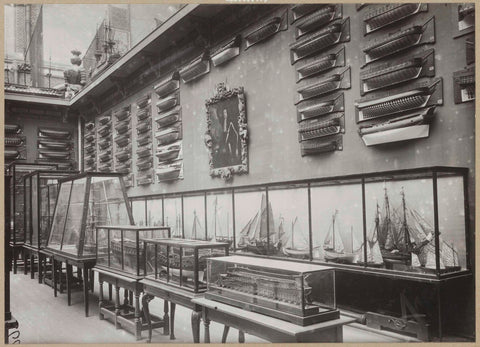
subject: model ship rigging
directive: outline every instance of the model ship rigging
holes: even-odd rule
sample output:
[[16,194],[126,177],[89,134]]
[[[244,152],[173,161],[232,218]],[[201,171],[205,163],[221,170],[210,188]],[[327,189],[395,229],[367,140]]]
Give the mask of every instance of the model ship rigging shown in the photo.
[[372,267],[378,267],[383,266],[384,263],[378,240],[379,229],[380,219],[380,212],[378,203],[377,202],[375,214],[375,219],[374,226],[372,230],[367,236],[366,248],[367,254],[366,262],[363,251],[363,243],[360,249],[361,249],[360,253],[359,258],[356,263],[362,265],[366,265]]
[[[353,263],[361,251],[361,247],[354,250],[354,246],[353,225],[349,233],[339,229],[337,216],[338,214],[338,210],[336,210],[332,217],[332,222],[331,224],[323,245],[324,253],[324,259],[327,261],[331,261],[339,263]],[[340,236],[340,239],[336,238],[337,232]],[[337,230],[334,228],[337,222]]]
[[[230,229],[229,216],[227,211],[227,226],[226,231],[227,235],[225,236],[221,228],[221,224],[219,219],[218,208],[218,199],[216,196],[214,202],[214,207],[213,224],[212,228],[214,232],[214,236],[210,239],[211,241],[220,242],[228,242],[230,246],[233,242],[233,237],[229,235],[231,234],[229,232]],[[217,229],[217,224],[218,226],[218,232]]]
[[[290,247],[283,247],[282,250],[284,254],[288,256],[297,258],[308,259],[310,255],[309,242],[301,231],[299,234],[302,236],[302,240],[300,246],[296,243],[294,238],[295,234],[295,227],[298,221],[298,217],[294,217],[296,218],[292,221],[291,230],[290,243]],[[279,231],[279,238],[285,245],[289,243],[284,241],[284,237],[285,233],[283,231],[283,217],[280,222]]]
[[[273,219],[268,221],[268,231],[267,228],[267,209],[266,198],[264,194],[262,194],[261,206],[253,218],[252,217],[240,232],[239,240],[236,249],[257,254],[266,255],[271,255],[277,253],[280,248],[281,244],[280,240],[275,241],[278,236],[275,232]],[[268,207],[268,214],[273,217],[273,213],[270,201]]]

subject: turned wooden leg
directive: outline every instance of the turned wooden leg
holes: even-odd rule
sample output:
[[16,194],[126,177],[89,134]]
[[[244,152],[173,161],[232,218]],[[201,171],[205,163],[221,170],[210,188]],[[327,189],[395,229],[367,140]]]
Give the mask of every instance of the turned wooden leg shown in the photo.
[[173,340],[175,339],[174,327],[175,315],[176,304],[174,302],[170,302],[170,339]]
[[26,275],[28,271],[27,272],[28,268],[28,255],[26,251],[24,249],[23,254],[24,270],[24,275]]
[[133,302],[129,302],[128,292],[125,288],[124,290],[124,295],[123,310],[124,314],[127,314],[128,312],[128,305],[132,303]]
[[18,253],[15,249],[14,247],[13,249],[13,273],[16,274],[17,274],[17,265]]
[[58,275],[59,291],[61,295],[63,292],[63,278],[62,280],[63,274],[63,264],[60,260],[60,262],[58,262],[57,271],[58,271]]
[[66,268],[66,277],[67,295],[67,303],[69,307],[71,304],[71,287],[73,278],[72,271],[72,265],[67,263]]
[[116,285],[115,288],[115,317],[114,322],[116,330],[117,329],[119,329],[118,323],[117,320],[117,316],[119,315],[120,311],[120,287]]
[[151,343],[152,333],[152,327],[150,314],[149,309],[149,302],[155,297],[149,294],[144,294],[142,297],[142,308],[144,315],[144,317],[148,325],[148,336],[147,343]]
[[163,335],[169,335],[170,333],[170,325],[169,310],[168,301],[166,300],[164,300],[164,311],[163,322],[164,324]]
[[128,291],[129,297],[128,296],[129,302],[129,304],[132,305],[134,301],[133,300],[134,295],[133,291]]
[[43,270],[43,257],[39,252],[38,257],[38,283],[42,284]]
[[93,294],[94,290],[94,273],[93,269],[90,269],[89,272],[89,278],[90,290]]
[[203,317],[202,315],[204,326],[204,343],[210,343],[210,331],[209,333],[210,320],[208,319],[207,310],[208,310],[207,308],[203,308]]
[[239,343],[245,343],[245,335],[243,331],[239,330],[239,332],[238,339]]
[[228,335],[229,329],[230,327],[226,325],[224,325],[224,331],[223,329],[222,339],[221,343],[226,343],[226,340]]
[[137,291],[135,291],[134,299],[135,315],[135,320],[134,318],[135,324],[135,328],[136,326],[135,333],[136,339],[137,341],[141,339],[141,333],[142,329],[141,316],[139,300],[140,293]]
[[108,285],[108,289],[109,301],[112,301],[112,284],[109,283]]
[[89,286],[88,277],[86,274],[88,270],[85,267],[84,271],[83,286],[84,298],[85,312],[85,316],[88,317],[89,311]]
[[57,265],[55,260],[53,260],[52,269],[52,280],[54,291],[54,297],[57,297],[57,278],[56,271]]
[[191,320],[193,339],[194,343],[200,343],[200,322],[202,314],[202,312],[200,311],[194,311],[196,310],[192,311]]
[[103,299],[103,281],[100,280],[99,283],[99,305],[98,303],[99,309],[99,319],[102,320],[104,319],[104,315],[102,313]]
[[34,269],[35,261],[35,257],[32,251],[30,254],[30,274],[31,279],[34,279],[35,273],[35,267]]

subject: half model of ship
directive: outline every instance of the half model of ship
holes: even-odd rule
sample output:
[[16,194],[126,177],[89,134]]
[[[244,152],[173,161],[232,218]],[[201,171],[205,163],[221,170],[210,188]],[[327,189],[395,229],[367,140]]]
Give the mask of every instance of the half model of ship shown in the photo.
[[[266,197],[262,193],[262,197],[260,209],[253,218],[248,221],[244,228],[240,231],[239,240],[235,249],[262,255],[271,255],[277,253],[281,244],[278,239],[278,236],[275,232],[273,219],[269,221],[268,226],[269,232],[267,232],[267,210]],[[273,214],[271,203],[269,203],[268,212],[271,217]]]
[[[330,225],[326,238],[325,238],[323,247],[324,251],[324,259],[327,261],[331,261],[339,263],[346,263],[351,264],[356,260],[361,252],[362,247],[354,249],[354,245],[353,226],[349,232],[338,228],[338,210],[336,210],[332,217],[332,222]],[[335,228],[337,223],[337,229]],[[337,233],[340,237],[339,239]]]

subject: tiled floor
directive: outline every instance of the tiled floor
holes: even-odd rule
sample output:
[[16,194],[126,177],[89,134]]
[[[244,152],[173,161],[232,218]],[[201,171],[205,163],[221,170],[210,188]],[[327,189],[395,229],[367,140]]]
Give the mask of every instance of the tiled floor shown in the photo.
[[[113,324],[106,320],[100,321],[98,317],[98,280],[95,281],[95,293],[90,295],[90,317],[84,317],[83,293],[79,292],[72,294],[72,306],[67,306],[66,294],[60,294],[55,298],[53,294],[53,289],[46,285],[38,283],[37,279],[33,280],[22,272],[11,276],[11,311],[19,323],[20,337],[21,343],[124,343],[136,343],[135,336],[123,330],[116,330]],[[152,342],[161,343],[192,343],[192,337],[189,310],[177,305],[175,325],[176,340],[169,340],[169,336],[164,336],[162,328],[153,332]],[[344,342],[397,342],[401,340],[348,326],[344,327]],[[210,327],[211,343],[220,343],[223,326],[213,322]],[[163,301],[155,298],[150,305],[151,312],[161,316],[163,312]],[[245,343],[263,343],[268,342],[254,336],[246,335]],[[231,329],[227,342],[237,342],[238,334],[236,330]],[[139,343],[145,343],[146,339],[142,338]],[[147,331],[143,331],[143,338],[147,335]],[[201,341],[203,341],[203,331],[201,331]]]

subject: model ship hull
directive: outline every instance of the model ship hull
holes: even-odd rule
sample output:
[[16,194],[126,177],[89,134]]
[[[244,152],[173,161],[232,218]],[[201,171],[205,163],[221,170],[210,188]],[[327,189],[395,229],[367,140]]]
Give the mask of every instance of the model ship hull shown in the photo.
[[411,263],[411,253],[399,252],[393,252],[386,250],[381,250],[383,260],[386,262],[395,263],[399,263],[403,264],[408,265]]
[[308,248],[304,249],[284,248],[282,250],[285,255],[290,257],[304,259],[308,259],[310,256],[310,251]]
[[345,263],[349,264],[353,263],[355,258],[357,254],[355,253],[349,253],[337,252],[333,250],[324,250],[324,258],[326,262],[330,261],[338,263]]

